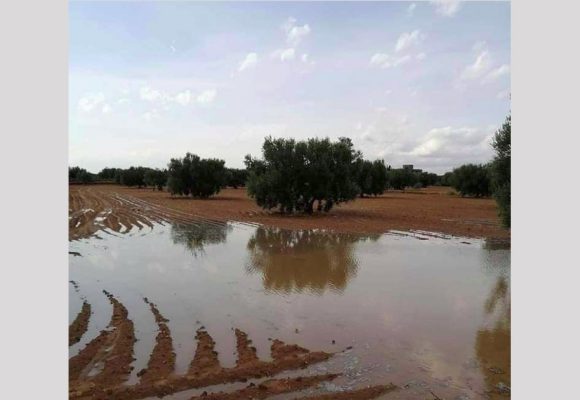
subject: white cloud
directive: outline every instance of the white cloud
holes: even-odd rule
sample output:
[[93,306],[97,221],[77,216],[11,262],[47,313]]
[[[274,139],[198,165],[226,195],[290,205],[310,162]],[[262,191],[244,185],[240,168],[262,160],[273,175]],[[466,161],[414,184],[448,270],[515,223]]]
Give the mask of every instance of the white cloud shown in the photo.
[[213,102],[218,92],[214,89],[210,89],[203,92],[199,95],[198,95],[196,101],[200,104],[209,104]]
[[426,54],[424,52],[417,54],[415,57],[416,59],[420,61],[426,58]]
[[469,157],[470,153],[473,157],[474,162],[482,159],[476,156],[483,152],[487,154],[486,148],[489,144],[490,133],[482,129],[466,127],[456,128],[448,126],[447,127],[431,129],[423,138],[419,140],[417,145],[413,147],[409,154],[413,156],[417,156],[435,158],[451,158],[460,154]]
[[110,113],[112,109],[110,105],[108,104],[104,104],[102,108],[102,113],[105,114]]
[[417,4],[413,3],[412,4],[411,3],[407,9],[407,15],[409,16],[413,16],[414,12],[415,8],[416,10],[416,5]]
[[161,98],[161,94],[160,92],[149,87],[145,86],[140,89],[140,95],[141,99],[148,101],[155,101]]
[[280,49],[276,50],[271,54],[272,58],[277,58],[281,60],[282,61],[287,61],[294,60],[295,58],[296,53],[294,48],[288,48],[286,49]]
[[395,52],[400,52],[404,50],[408,49],[420,43],[424,39],[425,35],[420,32],[420,30],[413,30],[415,31],[402,33],[399,37],[395,46]]
[[78,105],[78,109],[85,112],[89,112],[96,108],[100,104],[104,102],[105,98],[104,93],[95,93],[93,94],[89,94],[85,96],[80,99]]
[[458,0],[433,0],[432,3],[435,7],[437,14],[447,17],[452,17],[458,12],[461,7],[461,2]]
[[372,66],[376,66],[381,68],[385,68],[396,67],[404,64],[412,60],[412,56],[407,54],[407,55],[396,57],[392,57],[385,53],[375,53],[371,58],[369,64]]
[[147,121],[151,121],[151,120],[159,118],[159,114],[157,110],[155,109],[152,110],[144,113],[143,112],[142,117]]
[[501,76],[509,74],[510,70],[510,66],[506,64],[505,64],[492,70],[487,74],[482,83],[487,83],[495,80],[501,77]]
[[120,98],[117,100],[117,104],[126,104],[130,102],[131,101],[127,98]]
[[174,101],[183,106],[185,106],[190,103],[191,99],[191,93],[188,89],[184,91],[179,93],[175,96]]
[[258,61],[258,58],[257,53],[252,52],[247,54],[245,58],[240,64],[238,69],[240,72],[245,70],[251,68],[255,67]]
[[283,24],[282,28],[286,33],[286,40],[288,44],[294,47],[298,46],[301,41],[310,34],[311,30],[308,24],[301,26],[296,24],[297,20],[293,17],[289,17],[287,21]]
[[371,57],[370,61],[370,65],[375,66],[380,66],[384,68],[386,68],[390,66],[390,62],[389,64],[390,59],[389,55],[385,53],[376,53]]
[[461,79],[476,79],[481,77],[488,71],[491,66],[491,57],[488,51],[484,49],[479,52],[474,63],[466,67],[463,71],[461,75]]

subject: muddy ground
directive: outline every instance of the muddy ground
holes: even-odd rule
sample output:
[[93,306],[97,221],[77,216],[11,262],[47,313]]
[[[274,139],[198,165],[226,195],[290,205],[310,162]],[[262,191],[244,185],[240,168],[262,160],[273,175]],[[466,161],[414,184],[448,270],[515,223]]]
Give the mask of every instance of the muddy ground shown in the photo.
[[383,233],[389,230],[422,230],[460,236],[471,237],[509,239],[510,231],[500,226],[495,201],[491,199],[464,198],[450,194],[451,188],[437,187],[405,191],[389,191],[380,196],[360,199],[337,206],[330,212],[310,216],[298,215],[286,216],[273,211],[265,211],[258,207],[252,199],[248,197],[245,189],[224,189],[216,196],[204,200],[181,197],[172,197],[169,193],[114,185],[70,185],[69,190],[69,236],[71,240],[89,236],[106,227],[120,233],[133,226],[141,227],[150,226],[152,222],[167,220],[181,222],[202,219],[212,221],[235,221],[261,224],[267,226],[291,229],[326,229],[338,232],[359,233]]

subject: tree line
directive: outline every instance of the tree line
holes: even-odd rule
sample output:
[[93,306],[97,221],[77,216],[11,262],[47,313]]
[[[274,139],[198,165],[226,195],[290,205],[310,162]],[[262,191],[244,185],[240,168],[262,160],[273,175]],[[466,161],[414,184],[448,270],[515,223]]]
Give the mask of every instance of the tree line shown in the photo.
[[182,158],[172,158],[165,170],[137,166],[125,169],[115,168],[105,168],[97,174],[93,174],[80,167],[69,167],[69,182],[75,183],[112,182],[132,187],[149,187],[160,190],[165,189],[173,195],[207,198],[218,193],[225,186],[236,188],[246,186],[249,195],[264,209],[276,209],[283,213],[300,212],[310,214],[316,212],[328,212],[336,205],[360,197],[381,195],[387,189],[404,190],[409,187],[418,188],[437,185],[454,187],[462,196],[485,197],[493,195],[498,204],[504,226],[510,226],[511,116],[508,116],[501,129],[496,132],[492,144],[497,155],[489,164],[466,164],[442,175],[406,168],[393,169],[381,160],[366,160],[360,151],[355,149],[351,140],[343,137],[336,140],[314,138],[302,140],[266,137],[262,146],[262,157],[258,158],[247,155],[245,159],[245,169],[226,168],[224,160],[213,158],[204,159],[189,152]]

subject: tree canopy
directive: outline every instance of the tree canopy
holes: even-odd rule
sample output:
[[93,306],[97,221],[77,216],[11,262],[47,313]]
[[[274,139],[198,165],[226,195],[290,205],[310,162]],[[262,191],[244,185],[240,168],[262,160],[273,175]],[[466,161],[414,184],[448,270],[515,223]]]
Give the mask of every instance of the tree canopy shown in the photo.
[[511,133],[511,115],[508,115],[503,125],[495,134],[492,145],[496,153],[491,166],[491,171],[493,195],[498,205],[500,217],[504,226],[511,227]]
[[322,139],[314,138],[298,142],[293,139],[275,139],[267,137],[262,147],[263,159],[255,159],[248,155],[245,161],[249,174],[247,184],[249,195],[255,199],[258,205],[266,209],[278,208],[280,212],[287,213],[297,212],[313,213],[315,201],[318,211],[328,211],[336,204],[354,199],[360,191],[356,181],[357,162],[362,158],[361,152],[354,150],[351,139],[342,138],[332,143],[329,138]]
[[452,185],[462,196],[469,196],[480,197],[489,196],[491,193],[489,166],[485,165],[465,164],[453,170],[453,175],[451,179]]
[[148,186],[155,188],[161,191],[165,185],[167,181],[167,170],[153,169],[147,169],[144,174],[144,183]]
[[206,198],[218,193],[226,182],[226,176],[225,161],[217,159],[202,159],[198,156],[188,152],[184,158],[171,159],[168,168],[168,188],[171,194],[186,195],[190,195],[194,197]]

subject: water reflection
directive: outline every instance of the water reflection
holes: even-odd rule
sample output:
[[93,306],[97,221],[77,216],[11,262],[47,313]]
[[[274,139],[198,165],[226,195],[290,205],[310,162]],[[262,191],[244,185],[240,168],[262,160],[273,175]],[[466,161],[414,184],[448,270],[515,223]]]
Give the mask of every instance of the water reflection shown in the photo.
[[277,229],[258,228],[248,242],[249,260],[246,265],[246,269],[250,274],[258,273],[262,274],[262,282],[267,291],[286,293],[308,291],[315,294],[321,295],[328,289],[335,292],[342,292],[347,285],[348,281],[356,275],[358,265],[358,261],[354,253],[354,245],[358,242],[368,240],[376,241],[381,235],[366,236],[358,235],[334,234],[312,230],[296,231]]
[[489,296],[484,304],[484,311],[487,319],[491,321],[491,325],[478,330],[476,337],[475,350],[478,361],[483,374],[489,397],[493,399],[510,396],[511,376],[510,370],[511,366],[510,356],[511,342],[511,308],[509,278],[502,274],[498,278]]
[[232,229],[231,225],[224,223],[216,223],[188,224],[174,223],[171,227],[171,232],[170,232],[173,243],[184,245],[196,257],[204,254],[204,246],[211,244],[217,244],[225,242],[228,234]]

